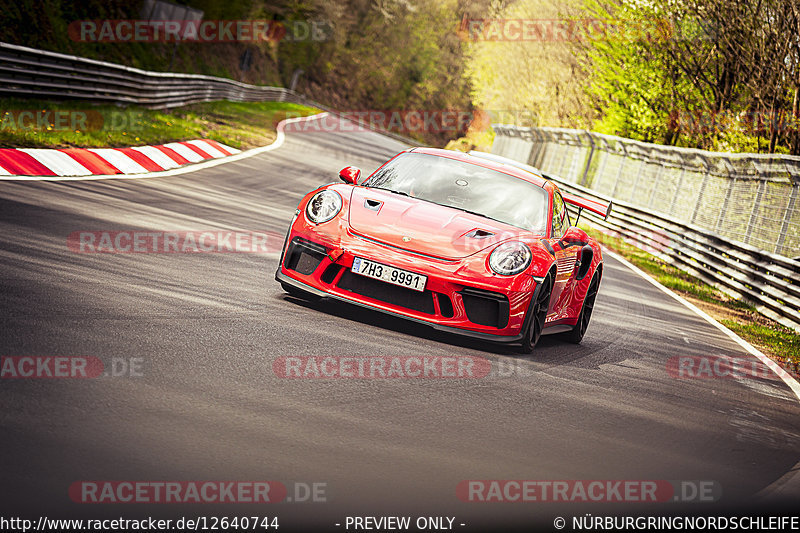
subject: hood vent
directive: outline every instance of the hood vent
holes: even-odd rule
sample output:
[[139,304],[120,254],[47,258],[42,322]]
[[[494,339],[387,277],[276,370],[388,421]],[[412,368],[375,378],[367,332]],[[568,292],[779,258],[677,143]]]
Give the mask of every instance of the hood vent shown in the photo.
[[376,211],[379,211],[382,204],[382,202],[377,200],[370,199],[366,199],[364,205],[365,208]]
[[479,229],[475,229],[464,236],[470,238],[481,239],[486,238],[495,234],[485,230]]

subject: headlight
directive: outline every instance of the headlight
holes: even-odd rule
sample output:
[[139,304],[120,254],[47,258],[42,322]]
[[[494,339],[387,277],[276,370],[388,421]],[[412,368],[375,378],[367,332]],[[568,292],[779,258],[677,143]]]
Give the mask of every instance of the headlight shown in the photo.
[[330,220],[339,213],[342,207],[342,200],[339,194],[330,190],[323,190],[313,196],[308,203],[306,209],[306,214],[311,221],[318,224],[326,222]]
[[525,270],[531,264],[532,255],[528,246],[521,242],[517,241],[512,241],[498,246],[491,254],[489,260],[489,264],[492,270],[497,273],[503,275],[512,275],[517,274]]

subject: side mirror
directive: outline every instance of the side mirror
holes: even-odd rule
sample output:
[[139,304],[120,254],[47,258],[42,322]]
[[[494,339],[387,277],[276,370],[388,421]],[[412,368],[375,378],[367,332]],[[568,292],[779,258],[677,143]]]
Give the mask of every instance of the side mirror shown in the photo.
[[573,226],[568,228],[564,235],[560,240],[559,243],[562,248],[566,248],[573,245],[580,246],[584,246],[589,243],[589,238],[587,234],[584,230]]
[[361,174],[361,171],[358,167],[349,166],[340,170],[339,175],[340,179],[346,183],[357,184]]

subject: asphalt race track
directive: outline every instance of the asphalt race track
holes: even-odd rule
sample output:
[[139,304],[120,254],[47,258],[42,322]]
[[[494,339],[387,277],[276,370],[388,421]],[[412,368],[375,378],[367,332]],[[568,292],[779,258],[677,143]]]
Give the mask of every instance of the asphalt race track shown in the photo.
[[[93,356],[102,360],[139,361],[141,374],[91,379],[0,379],[1,516],[70,517],[278,516],[282,531],[345,531],[346,516],[455,516],[454,529],[474,532],[541,523],[549,531],[555,517],[622,512],[629,514],[747,513],[794,507],[798,495],[756,500],[755,495],[796,469],[800,459],[800,402],[783,382],[772,376],[735,379],[676,379],[666,370],[673,356],[729,356],[755,359],[718,330],[609,256],[594,316],[583,344],[576,347],[545,336],[532,356],[436,332],[425,327],[339,303],[309,303],[287,296],[274,278],[280,250],[265,254],[225,253],[173,254],[78,254],[66,247],[71,232],[89,230],[266,230],[283,235],[300,198],[311,189],[335,180],[339,169],[354,164],[368,173],[404,146],[374,133],[289,133],[285,145],[272,152],[179,176],[149,179],[54,182],[0,182],[1,356]],[[492,503],[460,501],[455,488],[464,480],[663,480],[712,483],[717,501],[641,503],[559,502]],[[289,487],[289,498],[303,499],[302,487],[324,483],[324,500],[267,504],[82,504],[71,501],[68,487],[81,480],[185,481],[190,480],[276,480]],[[493,361],[493,374],[482,379],[286,379],[276,376],[271,365],[279,356],[480,356]]]

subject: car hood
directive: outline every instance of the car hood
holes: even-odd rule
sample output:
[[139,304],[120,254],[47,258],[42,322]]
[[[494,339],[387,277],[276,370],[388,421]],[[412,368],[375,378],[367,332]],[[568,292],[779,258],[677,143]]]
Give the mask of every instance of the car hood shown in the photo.
[[349,205],[349,223],[352,230],[360,235],[409,251],[446,259],[460,259],[474,254],[509,238],[529,233],[516,227],[455,209],[373,188],[354,187]]

